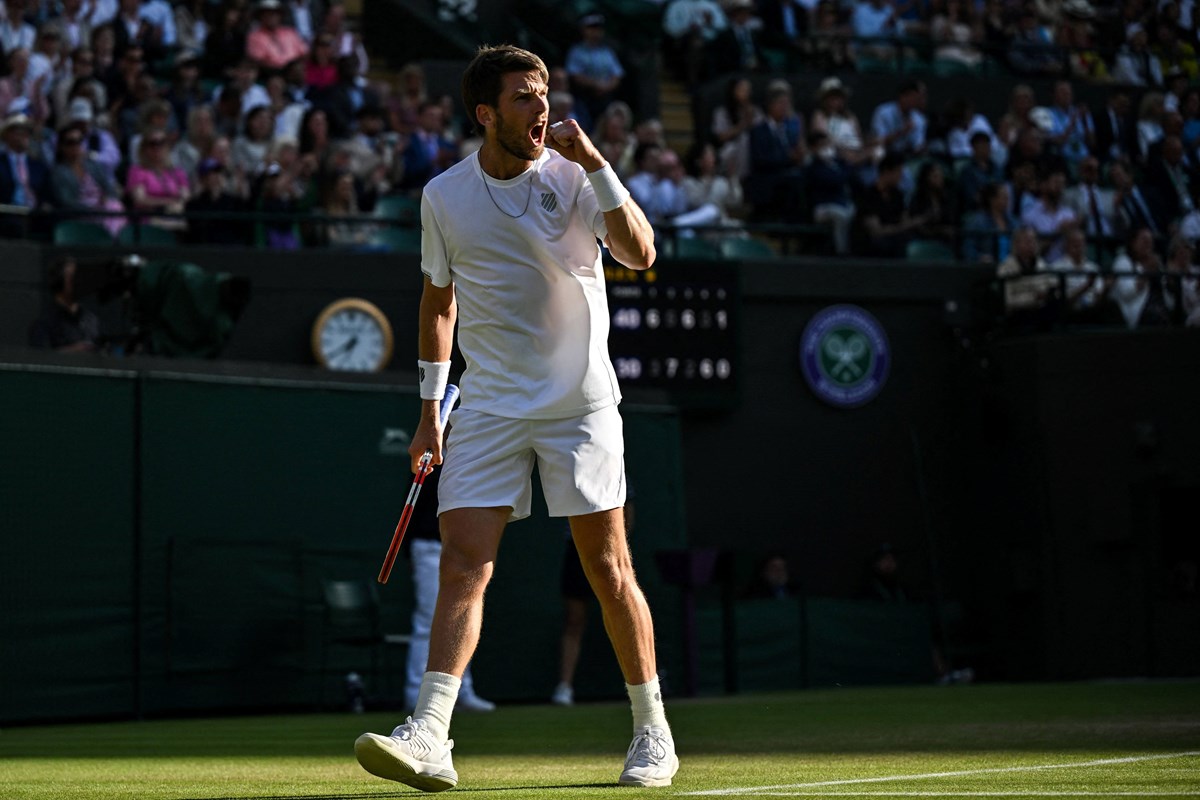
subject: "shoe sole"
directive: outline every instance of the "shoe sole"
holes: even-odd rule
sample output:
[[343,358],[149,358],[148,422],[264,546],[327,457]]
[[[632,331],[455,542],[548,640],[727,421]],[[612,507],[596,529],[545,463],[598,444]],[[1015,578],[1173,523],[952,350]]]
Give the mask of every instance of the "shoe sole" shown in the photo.
[[358,762],[366,771],[380,778],[395,781],[426,792],[439,792],[455,787],[458,781],[457,771],[418,761],[395,749],[388,738],[375,734],[367,733],[360,736],[355,743],[355,751]]
[[671,786],[673,778],[679,767],[679,761],[676,756],[669,775],[664,778],[654,779],[648,779],[629,776],[622,774],[618,781],[618,785],[649,787],[658,787]]

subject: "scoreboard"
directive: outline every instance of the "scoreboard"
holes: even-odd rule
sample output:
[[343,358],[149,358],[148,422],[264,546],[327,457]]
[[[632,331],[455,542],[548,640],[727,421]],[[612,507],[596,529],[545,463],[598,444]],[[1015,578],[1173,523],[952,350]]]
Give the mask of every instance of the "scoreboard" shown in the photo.
[[738,321],[739,295],[736,263],[713,261],[694,262],[671,261],[641,272],[618,266],[604,267],[610,316],[609,350],[616,373],[623,388],[643,387],[665,390],[681,405],[727,405],[736,402],[739,364],[738,353]]

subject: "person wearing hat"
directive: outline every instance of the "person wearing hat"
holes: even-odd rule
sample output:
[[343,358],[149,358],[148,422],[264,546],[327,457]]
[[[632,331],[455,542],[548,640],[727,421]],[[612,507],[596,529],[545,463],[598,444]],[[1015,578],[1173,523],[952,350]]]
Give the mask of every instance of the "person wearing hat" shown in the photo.
[[569,49],[565,64],[575,102],[576,118],[582,128],[589,130],[614,98],[625,72],[616,53],[605,41],[605,17],[598,13],[590,13],[583,16],[580,21],[582,39]]
[[822,80],[816,96],[817,107],[812,113],[810,131],[826,133],[838,156],[853,167],[871,163],[875,158],[877,148],[868,145],[864,139],[859,121],[847,104],[849,90],[836,75]]
[[[33,124],[30,118],[21,112],[7,116],[0,128],[0,139],[3,145],[0,155],[0,204],[24,207],[31,210],[53,206],[53,191],[49,166],[30,151],[30,143],[33,132]],[[0,234],[7,238],[21,237],[24,232],[23,221],[6,216],[0,224]]]
[[283,24],[283,7],[280,0],[260,0],[255,7],[255,15],[258,26],[247,35],[246,55],[267,70],[281,70],[291,61],[307,56],[309,49],[307,44],[293,27]]

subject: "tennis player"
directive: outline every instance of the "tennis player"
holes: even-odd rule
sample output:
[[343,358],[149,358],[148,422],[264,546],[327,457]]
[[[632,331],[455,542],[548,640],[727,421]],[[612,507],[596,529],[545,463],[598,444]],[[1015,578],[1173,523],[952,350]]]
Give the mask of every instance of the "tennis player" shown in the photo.
[[[365,733],[355,742],[358,761],[371,774],[432,792],[457,785],[448,733],[462,674],[478,644],[485,591],[506,523],[530,514],[532,467],[537,463],[550,515],[568,518],[587,578],[595,592],[632,702],[634,735],[618,782],[638,786],[668,786],[679,766],[658,683],[652,618],[634,574],[622,513],[626,492],[618,383],[607,352],[609,320],[598,239],[618,261],[633,269],[647,269],[655,259],[652,228],[613,170],[573,119],[548,130],[547,69],[539,56],[512,46],[481,47],[462,80],[464,103],[484,137],[482,149],[430,181],[422,201],[422,270],[425,276],[419,319],[419,369],[423,412],[410,447],[414,468],[426,449],[443,465],[439,495],[443,549],[428,663],[413,714],[389,736]],[[456,320],[459,346],[468,364],[461,380],[462,400],[443,452],[437,405],[447,383]]]

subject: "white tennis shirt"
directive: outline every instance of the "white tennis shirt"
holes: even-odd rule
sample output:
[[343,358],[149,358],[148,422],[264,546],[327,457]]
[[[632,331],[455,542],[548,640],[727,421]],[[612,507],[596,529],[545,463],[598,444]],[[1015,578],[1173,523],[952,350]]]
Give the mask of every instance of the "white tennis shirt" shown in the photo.
[[454,284],[458,310],[458,343],[468,365],[461,381],[462,407],[494,415],[520,419],[555,419],[579,416],[620,402],[618,383],[608,353],[609,316],[598,240],[608,233],[590,182],[580,166],[547,149],[529,169],[509,181],[486,177],[474,153],[428,183],[422,196],[422,270],[438,288]]

